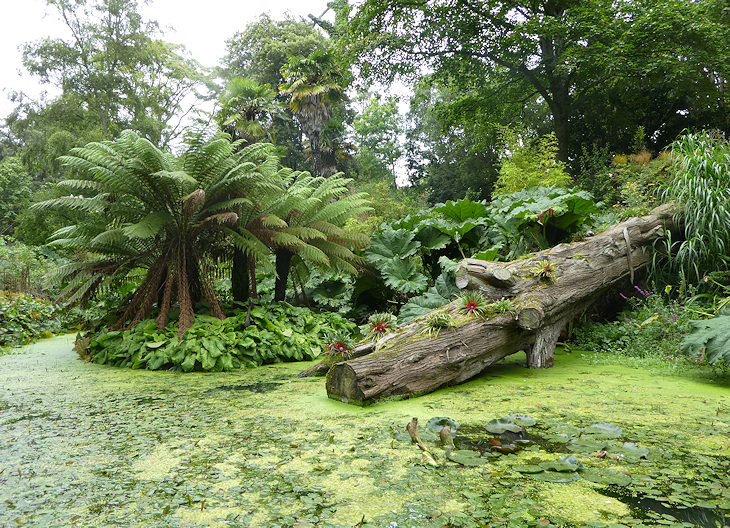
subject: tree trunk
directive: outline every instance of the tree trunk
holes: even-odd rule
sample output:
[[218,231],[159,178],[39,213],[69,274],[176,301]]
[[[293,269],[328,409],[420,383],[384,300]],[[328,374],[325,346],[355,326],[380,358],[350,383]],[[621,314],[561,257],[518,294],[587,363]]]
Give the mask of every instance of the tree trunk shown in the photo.
[[231,276],[231,292],[233,300],[242,303],[247,303],[250,293],[248,258],[244,251],[238,248],[234,248]]
[[276,272],[274,301],[285,301],[289,274],[290,270],[291,260],[293,256],[292,252],[285,249],[279,249],[275,251],[275,266]]
[[[456,271],[456,284],[460,289],[479,290],[488,301],[511,299],[514,311],[487,319],[464,313],[462,302],[458,300],[413,321],[393,335],[387,335],[376,343],[374,352],[361,358],[349,360],[334,365],[327,375],[326,389],[330,397],[362,405],[387,397],[412,395],[430,392],[444,386],[461,383],[477,375],[490,365],[510,354],[525,350],[528,367],[547,368],[553,366],[554,349],[560,333],[569,320],[583,312],[612,285],[625,277],[633,280],[635,271],[645,266],[652,258],[647,246],[670,230],[675,231],[672,206],[661,206],[647,216],[628,220],[584,241],[560,245],[536,254],[530,258],[506,263],[467,259],[462,261]],[[435,312],[451,318],[456,326],[428,332]],[[546,260],[550,271],[545,272]]]

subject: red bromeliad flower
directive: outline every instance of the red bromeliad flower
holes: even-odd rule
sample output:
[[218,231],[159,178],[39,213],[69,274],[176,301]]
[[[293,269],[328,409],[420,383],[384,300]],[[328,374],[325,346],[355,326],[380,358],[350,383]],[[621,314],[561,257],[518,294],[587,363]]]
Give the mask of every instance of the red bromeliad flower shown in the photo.
[[327,342],[326,346],[328,353],[332,355],[336,355],[349,356],[351,350],[348,344],[343,341],[338,339],[335,339]]
[[461,301],[461,307],[464,313],[471,315],[476,315],[481,316],[485,315],[488,304],[486,299],[478,292],[469,292],[464,294],[460,297]]
[[389,325],[388,321],[375,321],[371,326],[369,331],[374,334],[381,335],[387,333]]

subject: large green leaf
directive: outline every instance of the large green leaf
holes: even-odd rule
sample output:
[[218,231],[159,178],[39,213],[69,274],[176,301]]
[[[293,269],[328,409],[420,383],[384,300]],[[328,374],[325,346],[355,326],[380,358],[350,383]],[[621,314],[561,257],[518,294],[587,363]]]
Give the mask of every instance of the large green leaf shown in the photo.
[[447,218],[457,222],[465,222],[463,221],[487,217],[490,215],[484,202],[474,202],[467,199],[463,199],[456,202],[448,201],[444,204],[440,204],[434,207],[433,211],[443,214]]
[[401,229],[395,230],[388,227],[372,235],[370,246],[366,248],[363,252],[367,261],[373,264],[378,264],[395,257],[402,259],[414,255],[420,246],[420,243],[414,239],[414,233]]
[[681,345],[683,352],[688,355],[695,357],[700,357],[703,353],[708,364],[714,365],[722,361],[730,365],[730,314],[725,313],[717,316],[711,319],[691,322],[693,328],[692,332],[683,338]]
[[461,291],[456,286],[453,277],[443,272],[436,281],[435,285],[422,295],[411,298],[400,310],[397,323],[402,324],[447,304]]
[[387,286],[405,293],[419,293],[425,291],[428,286],[428,280],[424,275],[416,271],[416,264],[409,260],[402,260],[396,256],[388,260],[380,261],[379,268]]

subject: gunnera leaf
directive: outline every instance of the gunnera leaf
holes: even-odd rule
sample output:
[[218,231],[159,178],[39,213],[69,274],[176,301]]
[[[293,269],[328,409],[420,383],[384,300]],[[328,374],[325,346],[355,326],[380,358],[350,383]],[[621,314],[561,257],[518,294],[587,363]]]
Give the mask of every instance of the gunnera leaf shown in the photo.
[[489,460],[480,456],[479,452],[468,450],[452,450],[447,453],[447,458],[463,466],[472,467],[480,466],[488,463]]
[[614,439],[622,437],[624,435],[620,427],[607,423],[598,423],[583,429],[583,435],[590,435],[594,439]]
[[371,244],[362,251],[368,262],[377,265],[384,261],[390,260],[394,258],[403,259],[415,254],[420,246],[419,242],[414,240],[415,234],[409,230],[401,229],[396,230],[387,227],[373,234],[371,238]]
[[435,433],[439,433],[446,426],[450,427],[452,435],[456,435],[457,430],[460,425],[459,423],[452,419],[447,417],[434,417],[429,420],[426,425],[426,429]]
[[498,435],[508,431],[510,432],[517,433],[521,431],[522,427],[521,425],[518,425],[513,421],[507,418],[497,418],[499,419],[494,419],[487,423],[485,427],[488,432]]

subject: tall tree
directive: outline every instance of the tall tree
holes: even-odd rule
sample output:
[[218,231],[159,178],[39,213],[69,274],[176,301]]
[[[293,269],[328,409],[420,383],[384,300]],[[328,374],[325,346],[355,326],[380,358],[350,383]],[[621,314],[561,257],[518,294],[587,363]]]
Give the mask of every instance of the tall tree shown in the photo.
[[254,143],[264,138],[275,143],[274,118],[286,119],[285,105],[276,99],[277,93],[268,86],[260,84],[253,80],[240,77],[235,77],[228,82],[224,93],[219,97],[220,109],[216,115],[218,121],[221,127],[235,138],[244,140],[248,143]]
[[312,175],[317,176],[325,176],[322,163],[321,135],[332,115],[331,106],[343,100],[346,78],[341,69],[341,65],[332,50],[317,50],[305,57],[291,57],[289,61],[281,70],[285,81],[279,86],[282,93],[290,95],[290,106],[310,143]]
[[378,94],[365,93],[360,96],[360,101],[365,107],[354,117],[353,126],[355,132],[354,141],[359,150],[358,157],[360,173],[360,177],[379,179],[386,179],[395,187],[395,165],[403,153],[400,137],[403,131],[402,122],[398,106],[398,99],[392,96],[385,98]]
[[183,99],[201,85],[204,79],[200,65],[185,55],[184,48],[160,40],[157,23],[144,20],[138,12],[139,0],[90,0],[82,2],[67,0],[47,0],[48,5],[56,10],[72,35],[68,39],[48,38],[24,45],[23,62],[28,72],[39,77],[42,83],[52,85],[61,92],[60,100],[68,103],[64,117],[73,122],[80,115],[106,138],[114,137],[123,129],[132,129],[159,145],[164,145],[179,132],[171,120],[182,113]]
[[[288,56],[306,56],[318,49],[325,49],[328,45],[327,40],[312,24],[287,16],[281,20],[274,20],[266,13],[226,40],[227,52],[217,73],[221,78],[227,82],[236,77],[242,77],[270,87],[276,90],[283,81],[281,70],[288,60]],[[291,110],[287,109],[288,119],[273,119],[273,130],[277,145],[287,152],[282,154],[282,161],[285,166],[295,169],[304,169],[305,158],[302,133],[293,117]],[[277,92],[277,100],[288,105],[290,99],[288,95]]]
[[468,99],[471,94],[461,94],[427,76],[417,83],[410,101],[410,108],[407,115],[405,156],[411,184],[427,189],[430,203],[461,199],[469,193],[477,199],[489,199],[492,187],[498,175],[498,136],[496,128],[490,124],[470,119],[471,113],[463,110],[473,104]]
[[607,1],[556,0],[485,2],[478,0],[366,0],[359,8],[352,22],[353,47],[361,57],[360,65],[365,76],[378,72],[415,74],[425,67],[431,68],[438,77],[481,92],[483,100],[501,104],[506,100],[543,105],[549,110],[553,129],[559,143],[559,160],[568,161],[571,127],[586,99],[597,91],[622,80],[625,71],[647,74],[659,65],[685,80],[689,75],[701,78],[726,77],[727,35],[727,14],[718,0],[702,0],[690,3],[673,0]]

